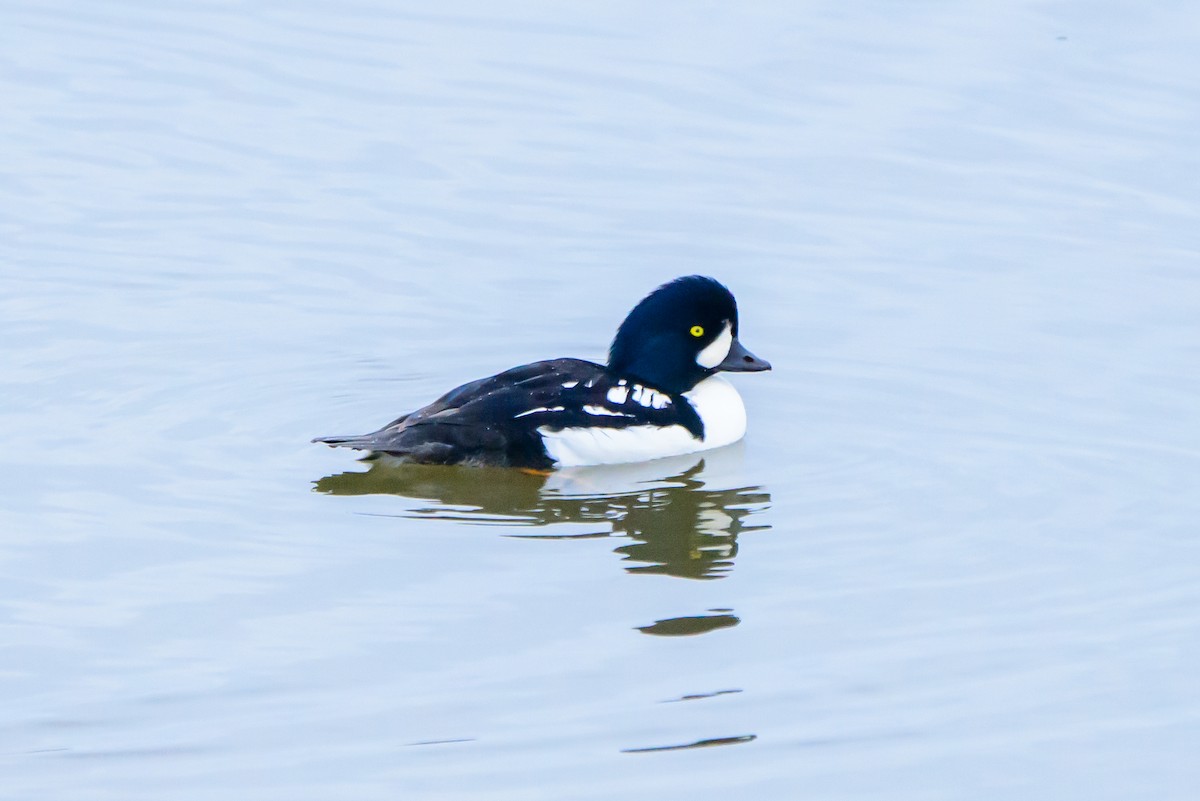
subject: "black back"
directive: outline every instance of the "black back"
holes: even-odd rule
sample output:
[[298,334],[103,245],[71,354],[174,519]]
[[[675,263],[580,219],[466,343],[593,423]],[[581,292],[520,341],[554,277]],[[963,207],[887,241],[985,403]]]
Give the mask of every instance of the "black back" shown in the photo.
[[[670,402],[660,408],[633,403],[613,404],[608,397],[610,390],[623,388],[626,394],[634,390],[634,382],[617,376],[600,365],[577,359],[560,359],[529,364],[457,387],[427,406],[402,417],[375,432],[359,436],[321,438],[320,442],[393,455],[424,463],[439,464],[464,463],[542,468],[553,466],[536,429],[543,426],[556,430],[574,427],[624,428],[635,425],[682,425],[699,438],[703,433],[702,424],[694,409],[680,396],[667,396]],[[593,414],[584,409],[588,407],[607,409],[617,414]]]

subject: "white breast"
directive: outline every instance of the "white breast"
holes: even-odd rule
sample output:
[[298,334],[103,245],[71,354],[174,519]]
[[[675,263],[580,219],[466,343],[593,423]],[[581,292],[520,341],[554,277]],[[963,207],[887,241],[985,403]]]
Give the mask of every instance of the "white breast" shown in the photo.
[[703,381],[684,395],[696,410],[704,424],[705,435],[703,440],[698,440],[681,425],[665,426],[633,426],[622,429],[599,427],[585,427],[554,430],[544,426],[538,428],[548,455],[559,467],[623,463],[670,457],[728,445],[742,438],[746,427],[746,415],[744,405],[736,389],[722,378],[714,376]]
[[745,406],[735,387],[719,375],[714,375],[701,382],[684,395],[696,410],[704,424],[705,435],[703,449],[725,446],[739,440],[745,435],[747,421]]

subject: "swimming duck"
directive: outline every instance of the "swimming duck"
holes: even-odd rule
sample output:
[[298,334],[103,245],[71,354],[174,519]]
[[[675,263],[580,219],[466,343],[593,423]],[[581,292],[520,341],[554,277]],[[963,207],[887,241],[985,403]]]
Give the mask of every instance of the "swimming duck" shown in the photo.
[[707,276],[686,276],[660,286],[638,303],[621,324],[610,347],[607,366],[571,357],[535,362],[457,387],[430,404],[397,419],[375,432],[354,436],[321,437],[312,441],[385,455],[416,463],[508,466],[539,470],[574,466],[625,463],[680,455],[729,445],[745,436],[746,410],[737,390],[717,373],[771,370],[770,363],[752,354],[738,340],[739,324],[736,300],[726,286]]

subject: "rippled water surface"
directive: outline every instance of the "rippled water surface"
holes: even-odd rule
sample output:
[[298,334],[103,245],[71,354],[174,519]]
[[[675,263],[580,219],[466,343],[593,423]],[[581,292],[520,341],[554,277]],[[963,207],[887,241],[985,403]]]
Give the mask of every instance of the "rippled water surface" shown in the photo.
[[[1083,2],[712,4],[17,2],[0,24],[0,431],[0,695],[0,799],[245,799],[1195,799],[1200,782],[1200,72],[1200,11],[1188,3]],[[368,466],[309,438],[371,429],[461,382],[542,357],[600,358],[625,311],[657,283],[687,272],[717,275],[739,295],[743,339],[775,372],[734,377],[751,414],[745,443],[693,458],[538,476],[508,471]]]

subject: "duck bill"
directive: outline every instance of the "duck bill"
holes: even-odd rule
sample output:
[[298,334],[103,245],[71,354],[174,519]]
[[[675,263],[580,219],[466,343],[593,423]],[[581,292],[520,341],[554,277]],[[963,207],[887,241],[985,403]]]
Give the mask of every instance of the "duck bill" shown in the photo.
[[756,356],[749,351],[735,338],[725,359],[716,366],[716,370],[736,372],[751,372],[766,371],[771,369],[770,363]]

